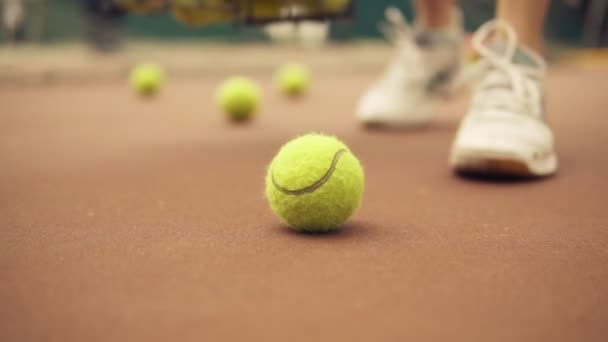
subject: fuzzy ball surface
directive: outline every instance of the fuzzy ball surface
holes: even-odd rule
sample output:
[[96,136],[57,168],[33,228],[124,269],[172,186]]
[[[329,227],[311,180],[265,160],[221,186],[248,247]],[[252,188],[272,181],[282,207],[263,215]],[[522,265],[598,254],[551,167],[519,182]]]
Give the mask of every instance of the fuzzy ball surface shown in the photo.
[[273,212],[277,215],[291,228],[299,231],[316,232],[324,232],[336,229],[345,222],[357,209],[360,205],[362,198],[364,186],[364,173],[360,162],[345,144],[334,137],[318,134],[308,134],[292,140],[285,144],[271,162],[267,171],[265,192]]
[[232,77],[223,82],[220,86],[217,92],[217,101],[220,108],[227,116],[230,119],[237,122],[242,122],[250,120],[257,110],[261,99],[261,93],[259,88],[255,82],[245,77]]
[[161,88],[165,81],[165,73],[163,69],[160,65],[153,63],[143,63],[138,65],[131,71],[130,80],[131,85],[139,95],[150,96],[156,94]]
[[305,65],[294,63],[290,63],[281,67],[277,73],[276,80],[277,85],[281,92],[290,97],[295,97],[303,94],[308,90],[311,79],[310,71]]

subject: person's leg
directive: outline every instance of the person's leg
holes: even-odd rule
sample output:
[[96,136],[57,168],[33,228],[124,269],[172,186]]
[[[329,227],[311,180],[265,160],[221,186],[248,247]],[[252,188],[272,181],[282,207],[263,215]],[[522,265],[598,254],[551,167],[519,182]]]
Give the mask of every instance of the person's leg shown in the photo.
[[441,29],[449,27],[453,19],[453,9],[455,4],[455,0],[415,0],[414,5],[417,22],[423,26],[433,29]]
[[87,22],[88,39],[91,44],[97,51],[108,52],[117,50],[120,46],[120,41],[122,30],[122,17],[126,14],[125,10],[119,8],[109,0],[82,0],[83,9]]
[[9,42],[13,42],[19,39],[19,33],[23,33],[24,27],[24,22],[25,12],[23,0],[9,0],[4,2],[3,11],[3,25]]
[[544,20],[545,16],[550,0],[498,0],[496,17],[509,23],[514,29],[517,32],[520,44],[524,45],[538,52],[542,52]]

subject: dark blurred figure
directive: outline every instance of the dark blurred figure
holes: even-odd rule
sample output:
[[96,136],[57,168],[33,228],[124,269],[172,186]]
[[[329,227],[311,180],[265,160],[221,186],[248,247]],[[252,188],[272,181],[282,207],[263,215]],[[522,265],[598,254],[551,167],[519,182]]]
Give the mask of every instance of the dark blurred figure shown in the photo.
[[99,51],[109,52],[114,51],[120,48],[123,20],[126,13],[123,9],[118,8],[111,0],[82,0],[87,22],[87,34],[89,42]]
[[23,0],[5,0],[1,2],[2,6],[1,8],[2,12],[2,23],[4,34],[9,42],[25,41],[25,9]]

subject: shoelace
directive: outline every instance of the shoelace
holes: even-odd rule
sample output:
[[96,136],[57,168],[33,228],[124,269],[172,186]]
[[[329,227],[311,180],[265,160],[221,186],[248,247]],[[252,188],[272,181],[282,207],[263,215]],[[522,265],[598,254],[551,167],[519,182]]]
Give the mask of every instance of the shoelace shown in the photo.
[[[518,47],[517,40],[517,35],[513,28],[506,22],[498,20],[494,20],[483,25],[474,35],[472,41],[473,46],[482,59],[471,69],[465,71],[464,80],[458,83],[467,83],[473,79],[481,79],[473,104],[476,109],[491,109],[505,110],[509,112],[538,114],[531,108],[542,99],[535,80],[540,81],[544,76],[546,65],[543,59],[535,53],[524,47]],[[526,54],[537,67],[521,65],[514,62],[514,57],[518,49]],[[496,34],[502,34],[505,39],[499,41],[503,45],[498,49],[488,44]],[[479,113],[488,112],[484,110],[478,110]]]

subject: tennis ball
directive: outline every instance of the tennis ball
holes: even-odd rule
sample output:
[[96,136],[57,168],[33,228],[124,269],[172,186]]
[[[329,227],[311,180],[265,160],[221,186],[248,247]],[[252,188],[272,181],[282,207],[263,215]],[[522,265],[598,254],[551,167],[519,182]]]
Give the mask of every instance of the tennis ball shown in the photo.
[[[258,0],[253,3],[253,9],[251,14],[257,19],[263,19],[278,18],[280,15],[281,9],[283,6],[283,0]],[[248,4],[249,0],[241,0],[240,8],[247,9],[250,4]]]
[[252,80],[242,77],[232,77],[223,82],[219,88],[217,94],[217,101],[220,108],[225,112],[228,117],[234,121],[241,122],[246,121],[252,118],[258,108],[261,96],[259,88]]
[[131,71],[130,80],[131,85],[138,94],[145,96],[150,96],[155,94],[159,91],[165,80],[165,74],[163,69],[160,65],[152,63],[144,63],[138,65]]
[[310,82],[310,72],[306,66],[294,63],[284,65],[279,70],[276,77],[277,87],[286,95],[292,97],[296,97],[305,93],[309,86]]
[[285,144],[271,162],[267,171],[265,191],[272,210],[291,228],[298,231],[317,232],[324,232],[336,229],[348,219],[360,205],[364,186],[364,175],[362,167],[359,161],[346,145],[334,137],[318,134],[309,134],[297,138]]
[[325,10],[332,12],[336,12],[344,10],[349,4],[352,0],[322,0],[322,4]]
[[227,22],[232,19],[232,13],[226,5],[224,0],[207,0],[203,1],[197,0],[171,0],[171,6],[173,15],[176,19],[184,24],[191,26],[203,26],[218,23]]
[[165,0],[149,0],[145,1],[137,0],[113,0],[114,4],[121,8],[137,14],[143,14],[145,15],[159,12],[163,10],[165,6]]

